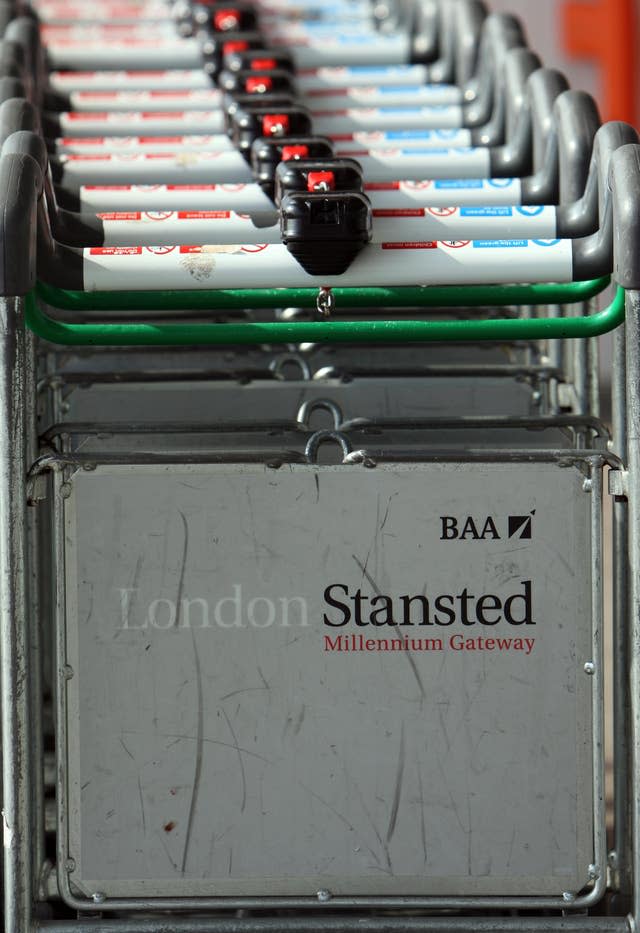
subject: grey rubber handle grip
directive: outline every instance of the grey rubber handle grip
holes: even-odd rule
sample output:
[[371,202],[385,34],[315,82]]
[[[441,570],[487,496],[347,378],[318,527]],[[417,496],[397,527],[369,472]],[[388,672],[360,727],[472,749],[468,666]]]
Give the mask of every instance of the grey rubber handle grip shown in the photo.
[[[557,213],[558,236],[563,237],[585,236],[594,233],[603,223],[610,199],[609,178],[610,163],[615,152],[626,145],[639,143],[638,132],[628,124],[616,121],[605,124],[596,133],[593,144],[587,179],[582,196],[573,203],[559,206]],[[566,169],[561,160],[561,176]]]
[[521,23],[517,18],[504,14],[492,14],[485,19],[481,31],[476,72],[473,78],[465,87],[465,100],[471,101],[465,106],[465,124],[471,128],[484,126],[490,120],[494,107],[494,97],[506,56],[511,49],[528,47]]
[[433,83],[446,83],[462,85],[471,80],[476,70],[483,25],[488,15],[488,11],[483,0],[440,0],[439,44],[438,57],[429,68],[429,81]]
[[615,152],[610,159],[609,186],[611,191],[615,221],[613,243],[614,276],[617,282],[626,289],[640,290],[640,212],[638,204],[638,193],[640,189],[640,147],[636,145],[626,145]]
[[13,133],[22,130],[38,131],[38,114],[32,104],[23,98],[10,98],[0,103],[0,145]]
[[456,5],[454,27],[454,58],[453,83],[464,88],[472,79],[478,68],[480,38],[484,22],[488,15],[488,9],[483,0],[457,0]]
[[[566,80],[562,74],[552,69],[539,69],[529,74],[526,83],[523,101],[519,109],[507,112],[507,140],[504,146],[490,149],[491,176],[498,177],[531,176],[535,169],[534,153],[536,148],[536,132],[534,128],[532,100],[535,91],[537,109],[545,107],[550,117],[556,97],[566,88]],[[524,50],[517,50],[509,54],[504,73],[504,81],[510,81],[519,88],[529,63],[524,57]],[[547,124],[542,113],[537,112],[537,132]]]
[[36,285],[36,232],[38,203],[42,189],[42,179],[39,165],[28,155],[14,154],[0,160],[0,201],[2,208],[0,215],[0,293],[4,296],[24,296]]
[[410,9],[404,17],[405,26],[412,38],[412,61],[420,63],[435,61],[438,56],[441,38],[441,12],[442,0],[426,0],[422,4],[414,1],[410,5]]
[[[500,71],[496,73],[496,82],[498,89],[494,97],[493,113],[488,123],[479,129],[472,130],[472,141],[475,146],[501,146],[513,141],[521,129],[520,124],[523,118],[530,123],[529,115],[523,113],[528,107],[528,81],[532,74],[540,70],[541,62],[536,54],[525,48],[518,48],[510,50],[505,57]],[[508,94],[503,90],[508,87]]]
[[4,39],[0,42],[0,75],[22,79],[25,72],[25,54],[22,46],[15,42]]
[[[566,86],[566,82],[555,81],[555,86],[542,87],[542,71],[531,77],[530,85],[530,99],[534,137],[534,174],[522,182],[522,199],[524,204],[557,204],[560,200],[560,153],[562,149],[565,174],[575,173],[575,177],[563,182],[567,200],[573,201],[583,193],[594,136],[600,124],[599,116],[593,99],[588,94],[565,90],[558,94],[558,89]],[[536,170],[535,156],[536,150],[541,154]]]

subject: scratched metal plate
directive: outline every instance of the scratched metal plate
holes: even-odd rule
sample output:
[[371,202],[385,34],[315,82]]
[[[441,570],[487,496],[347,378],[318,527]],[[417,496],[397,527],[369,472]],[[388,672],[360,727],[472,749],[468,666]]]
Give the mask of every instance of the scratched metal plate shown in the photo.
[[[75,387],[65,392],[65,421],[134,422],[150,421],[199,422],[294,420],[303,402],[329,398],[341,408],[345,420],[360,417],[424,418],[457,414],[531,416],[540,413],[540,393],[523,378],[475,377],[440,377],[433,378],[372,379],[358,378],[346,384],[333,379],[314,382],[256,381],[244,386],[238,383],[219,381],[206,382],[142,383],[117,385],[100,383]],[[319,415],[318,426],[333,426],[330,417]]]
[[[591,680],[582,668],[591,655],[591,507],[595,508],[580,469],[550,462],[472,465],[436,463],[363,467],[259,466],[142,467],[106,466],[76,474],[58,503],[65,526],[66,606],[58,670],[72,669],[62,691],[68,770],[59,789],[63,818],[60,859],[74,859],[70,880],[76,891],[128,897],[310,895],[325,887],[337,895],[556,895],[584,887],[593,856]],[[437,594],[497,595],[503,603],[531,580],[531,624],[463,625],[461,600],[453,626],[412,627],[411,636],[434,639],[406,650],[370,650],[396,637],[394,627],[326,626],[322,616],[344,617],[323,598],[326,586],[340,584],[367,597],[426,593],[433,603]],[[440,541],[442,515],[493,517],[500,539]],[[512,643],[490,650],[455,650],[450,637],[535,638],[529,654]],[[508,517],[531,517],[531,538],[510,537]],[[325,637],[347,632],[358,650],[338,652]],[[527,621],[526,600],[511,614]]]

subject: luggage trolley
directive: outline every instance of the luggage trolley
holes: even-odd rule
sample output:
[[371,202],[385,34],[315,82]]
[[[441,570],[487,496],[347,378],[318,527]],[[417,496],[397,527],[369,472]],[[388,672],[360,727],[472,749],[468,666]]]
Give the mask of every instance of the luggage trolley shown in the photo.
[[[448,418],[412,418],[327,382],[295,412],[284,385],[262,412],[248,392],[237,397],[239,421],[151,418],[142,404],[140,423],[109,413],[105,424],[92,398],[83,424],[72,409],[42,435],[38,460],[23,444],[26,393],[31,438],[35,408],[32,347],[24,347],[22,320],[53,345],[265,347],[337,344],[347,362],[349,347],[441,340],[445,353],[458,341],[541,341],[593,336],[623,321],[623,291],[605,311],[583,317],[514,316],[510,308],[571,303],[597,294],[612,271],[633,309],[637,136],[620,124],[597,128],[587,115],[591,168],[560,207],[547,213],[559,224],[547,239],[403,240],[353,244],[335,228],[331,258],[299,211],[304,201],[365,204],[357,182],[345,191],[309,187],[310,166],[299,159],[282,162],[271,182],[287,245],[241,242],[230,249],[104,246],[57,238],[47,155],[37,125],[10,126],[0,160],[0,186],[5,192],[5,355],[3,403],[15,430],[3,464],[4,561],[3,714],[7,928],[30,930],[32,889],[30,763],[38,767],[26,693],[29,590],[21,560],[26,496],[52,524],[51,576],[55,587],[58,832],[57,878],[42,883],[90,923],[116,929],[236,929],[292,923],[292,917],[225,917],[224,910],[295,910],[295,924],[321,929],[478,928],[480,910],[494,929],[522,929],[523,918],[500,916],[504,910],[547,910],[549,915],[525,920],[531,929],[627,929],[625,917],[581,917],[606,891],[602,748],[601,504],[604,466],[611,467],[620,546],[632,465],[621,446],[620,411],[613,441],[597,420],[579,413],[474,415],[465,400]],[[539,654],[528,636],[448,642],[450,627],[536,629],[539,603],[544,617],[562,618]],[[546,110],[548,156],[562,148],[570,115],[580,124],[587,103],[559,86]],[[503,762],[513,745],[524,750],[509,761],[538,783],[533,814],[503,803],[522,799]],[[407,628],[449,630],[423,648],[379,634],[396,628],[399,611]],[[484,652],[511,652],[488,693]],[[235,625],[224,609],[266,613],[270,625]],[[233,307],[255,309],[250,320],[212,324],[210,316]],[[201,802],[222,797],[221,814],[238,813],[227,831]],[[306,307],[332,313],[324,322],[269,309]],[[549,87],[544,72],[527,80],[527,107],[538,108],[535,86]],[[494,308],[492,313],[448,317],[442,308]],[[222,607],[216,584],[242,576]],[[319,408],[335,419],[329,431],[311,427]],[[225,643],[208,641],[205,608]],[[199,628],[184,624],[185,606],[200,611]],[[345,626],[374,631],[374,636],[339,637]],[[488,849],[502,851],[502,869],[485,863]],[[339,581],[317,593],[319,569]],[[118,576],[125,578],[115,612],[109,602]],[[469,794],[469,774],[485,786],[482,799]],[[271,606],[287,612],[286,625],[271,623]],[[352,674],[375,658],[377,677]],[[96,316],[119,308],[128,314],[118,322]],[[551,820],[559,822],[564,853],[558,853]],[[461,766],[443,774],[443,761],[458,754]],[[527,684],[527,657],[538,662],[536,678]],[[395,677],[383,672],[380,655],[399,667]],[[65,921],[37,921],[38,928],[67,929]],[[210,312],[206,324],[192,318],[198,306]],[[156,318],[160,305],[174,316],[168,324]],[[619,366],[617,392],[622,399],[625,371]],[[439,751],[423,747],[425,728]],[[541,746],[532,756],[529,729]],[[383,250],[397,261],[379,266]],[[269,32],[296,38],[300,29]],[[517,825],[504,828],[505,809]],[[448,732],[448,716],[462,727]]]

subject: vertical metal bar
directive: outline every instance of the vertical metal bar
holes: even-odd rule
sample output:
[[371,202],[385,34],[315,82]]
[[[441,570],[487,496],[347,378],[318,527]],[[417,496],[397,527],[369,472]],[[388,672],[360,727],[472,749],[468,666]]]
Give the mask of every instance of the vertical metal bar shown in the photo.
[[[600,342],[599,338],[591,338],[587,341],[587,354],[589,389],[589,413],[596,418],[600,417],[601,409],[600,386],[599,370],[600,368]],[[597,312],[598,308],[596,302],[590,302],[586,307],[586,313],[588,314]]]
[[2,707],[3,798],[5,929],[8,933],[30,933],[32,894],[30,839],[32,826],[31,807],[31,773],[29,649],[27,619],[25,513],[26,509],[25,468],[25,369],[24,301],[16,298],[1,298],[0,303],[0,339],[2,343],[0,365],[0,416],[3,426],[0,441],[0,680]]
[[630,574],[630,609],[629,620],[630,634],[629,683],[631,714],[632,761],[630,778],[631,796],[633,868],[633,917],[637,929],[640,922],[640,796],[637,791],[640,778],[640,545],[640,352],[640,291],[628,291],[626,297],[626,387],[627,411],[629,535],[628,540],[629,565],[634,570]]
[[[622,896],[630,894],[631,872],[631,852],[629,796],[629,757],[630,753],[629,734],[630,701],[627,678],[629,659],[629,611],[628,592],[629,580],[627,503],[620,498],[614,498],[612,503],[613,621],[613,726],[614,784],[614,835],[613,866]],[[625,326],[620,326],[613,335],[612,410],[612,450],[626,463],[627,457],[626,360]]]
[[[38,899],[39,883],[45,858],[44,779],[43,713],[42,624],[40,603],[39,530],[39,516],[37,508],[30,508],[27,515],[28,575],[27,579],[30,652],[31,698],[32,790],[33,823],[32,832],[33,896]],[[38,453],[37,391],[37,352],[35,335],[28,329],[25,336],[25,437],[27,471],[36,458]]]
[[[572,340],[573,378],[576,400],[576,415],[589,415],[590,395],[590,376],[588,346],[588,341],[581,339]],[[585,304],[570,310],[573,316],[584,316],[587,312]]]
[[592,582],[591,602],[592,606],[592,660],[595,666],[593,681],[593,788],[595,808],[595,819],[594,832],[595,870],[597,878],[603,878],[606,873],[606,818],[605,795],[604,674],[604,658],[603,641],[604,637],[603,600],[603,463],[593,464],[591,475],[591,520]]

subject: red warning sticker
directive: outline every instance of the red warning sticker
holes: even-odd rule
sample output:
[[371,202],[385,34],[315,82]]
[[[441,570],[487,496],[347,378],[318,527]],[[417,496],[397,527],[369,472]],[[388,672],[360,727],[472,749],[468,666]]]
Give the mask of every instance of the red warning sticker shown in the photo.
[[232,213],[228,211],[182,211],[178,213],[178,220],[219,220],[230,219]]
[[64,146],[70,146],[77,145],[80,143],[84,146],[94,146],[104,145],[106,141],[105,137],[88,137],[80,139],[76,137],[66,137],[59,140],[59,143]]
[[80,161],[88,161],[92,162],[101,161],[111,161],[112,157],[110,154],[99,154],[87,153],[85,154],[72,154],[64,156],[65,161],[71,162]]
[[436,241],[420,242],[404,241],[406,242],[400,242],[382,243],[382,250],[430,250],[437,249],[438,245]]
[[142,247],[94,247],[89,250],[90,255],[103,256],[117,256],[140,255],[142,254]]
[[213,185],[167,185],[167,190],[172,191],[211,191],[215,190],[219,186]]
[[106,212],[106,213],[97,213],[98,218],[104,221],[139,221],[142,215],[138,212]]
[[185,112],[177,111],[145,111],[140,114],[140,118],[143,120],[184,120],[186,116]]
[[412,217],[425,217],[425,208],[408,208],[406,209],[373,209],[373,218]]
[[110,114],[103,112],[69,112],[63,115],[67,120],[79,122],[84,121],[105,121],[109,119]]
[[368,183],[364,185],[364,189],[370,191],[395,191],[400,189],[400,182],[383,182],[379,183]]

